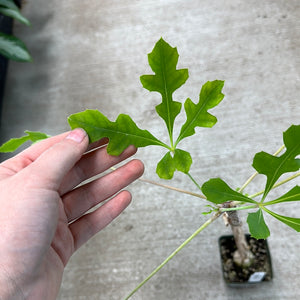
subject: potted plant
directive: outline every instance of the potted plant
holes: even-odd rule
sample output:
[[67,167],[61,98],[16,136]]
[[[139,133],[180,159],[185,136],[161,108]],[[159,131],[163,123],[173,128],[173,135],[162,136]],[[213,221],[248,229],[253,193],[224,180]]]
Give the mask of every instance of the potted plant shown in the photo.
[[[21,14],[20,10],[21,4],[21,0],[0,0],[0,103],[2,99],[4,93],[4,89],[7,70],[8,62],[9,59],[20,62],[28,62],[33,61],[25,45],[21,40],[16,37],[12,35],[13,19],[14,19],[30,27],[30,21]],[[0,109],[1,107],[1,102],[0,104]]]
[[[257,254],[268,253],[268,247],[265,241],[270,234],[269,228],[264,220],[264,214],[268,214],[299,232],[300,228],[300,218],[283,216],[274,212],[271,208],[276,204],[282,204],[292,201],[300,201],[300,187],[296,185],[281,196],[274,199],[268,197],[271,190],[299,176],[300,162],[299,156],[300,152],[300,125],[291,125],[283,134],[284,145],[272,155],[265,152],[258,152],[253,159],[253,166],[256,171],[240,188],[234,189],[220,178],[212,178],[200,185],[190,172],[192,161],[190,153],[179,148],[179,144],[185,139],[194,135],[196,127],[213,127],[218,120],[208,111],[219,104],[224,98],[222,91],[225,82],[221,80],[209,81],[202,86],[197,104],[188,98],[184,104],[186,118],[176,139],[174,137],[174,123],[181,110],[182,104],[173,100],[172,93],[185,83],[188,77],[188,69],[176,69],[179,55],[176,48],[172,47],[161,38],[156,44],[153,50],[148,56],[149,64],[155,74],[141,76],[141,84],[150,91],[155,91],[161,94],[162,102],[156,106],[156,112],[164,121],[169,141],[168,145],[148,131],[140,129],[129,115],[120,114],[115,121],[111,121],[98,110],[88,110],[71,115],[68,119],[71,128],[83,127],[88,134],[91,143],[105,137],[109,138],[107,150],[110,155],[118,155],[132,144],[137,147],[156,146],[166,148],[166,153],[157,165],[156,170],[158,177],[171,180],[175,171],[181,172],[191,180],[199,190],[198,194],[187,192],[190,194],[204,199],[210,202],[203,214],[208,215],[207,221],[201,226],[167,258],[142,282],[125,298],[128,299],[186,245],[196,236],[222,215],[226,224],[231,226],[233,233],[233,237],[220,239],[221,257],[226,259],[223,266],[224,278],[229,283],[232,278],[234,284],[255,283],[272,279],[272,268],[270,258],[262,258]],[[28,140],[34,141],[47,137],[41,133],[27,132],[26,136],[9,141],[0,147],[0,151],[13,151],[24,142]],[[266,176],[265,188],[252,195],[244,194],[244,190],[259,173]],[[244,235],[238,214],[239,210],[250,210],[247,219],[250,235]],[[266,263],[257,270],[253,267],[259,265],[256,260],[257,256]],[[294,172],[282,181],[278,181],[282,174]],[[230,265],[238,266],[236,270],[229,270]],[[242,278],[235,278],[238,274],[243,274]],[[256,200],[259,195],[261,199]]]

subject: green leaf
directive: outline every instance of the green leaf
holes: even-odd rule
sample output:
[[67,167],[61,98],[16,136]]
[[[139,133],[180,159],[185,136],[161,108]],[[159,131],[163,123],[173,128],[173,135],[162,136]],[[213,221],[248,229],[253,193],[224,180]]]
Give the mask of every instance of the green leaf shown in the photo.
[[191,164],[192,164],[192,159],[190,153],[187,152],[183,150],[177,149],[175,149],[174,155],[174,159],[175,165],[177,170],[186,174],[189,172]]
[[164,179],[168,179],[168,180],[173,178],[174,173],[176,170],[175,164],[170,152],[167,152],[157,165],[156,172],[160,178]]
[[19,148],[22,145],[29,140],[30,140],[29,136],[24,136],[17,138],[13,138],[3,144],[0,148],[0,152],[5,153],[9,152],[13,152]]
[[263,213],[261,209],[260,208],[257,212],[248,214],[247,222],[249,227],[250,235],[257,239],[266,239],[269,235],[270,237],[270,233],[269,229],[264,220]]
[[165,121],[171,140],[173,131],[174,121],[176,117],[180,112],[181,108],[181,103],[179,102],[173,101],[172,95],[175,90],[185,83],[188,77],[188,69],[182,69],[176,70],[179,55],[176,48],[173,48],[161,38],[156,44],[152,52],[148,56],[149,64],[155,75],[144,75],[140,77],[141,82],[144,88],[148,89],[150,91],[158,91],[162,96],[162,103],[156,106],[157,114]]
[[216,106],[221,102],[225,95],[221,92],[224,85],[224,81],[216,80],[214,81],[209,81],[203,85],[200,94],[199,99],[199,103],[195,104],[189,99],[186,100],[184,107],[187,115],[187,119],[184,125],[182,126],[180,134],[175,144],[177,144],[184,138],[193,135],[195,132],[195,127],[210,127],[214,126],[217,121],[216,117],[207,112],[210,109]]
[[0,32],[0,54],[10,59],[20,62],[28,62],[32,61],[32,59],[25,45],[22,41],[15,37],[10,35],[5,34]]
[[285,153],[278,157],[272,155],[264,152],[257,153],[254,158],[253,162],[253,166],[259,173],[267,176],[267,181],[264,194],[262,200],[263,201],[276,182],[282,174],[299,170],[300,166],[300,160],[295,157],[300,154],[300,125],[292,125],[287,131],[283,133],[283,138],[286,149]]
[[287,225],[289,226],[298,232],[300,232],[300,218],[295,218],[283,216],[275,213],[269,210],[264,207],[263,209],[275,218]]
[[32,142],[35,143],[40,141],[41,140],[46,139],[50,137],[51,136],[44,133],[32,131],[25,130],[27,131],[24,131],[29,137]]
[[143,147],[151,145],[159,145],[167,148],[169,147],[156,138],[148,131],[139,129],[132,119],[128,115],[120,114],[115,122],[109,120],[99,110],[87,110],[69,116],[68,120],[69,124],[72,129],[80,127],[84,129],[89,136],[90,142],[94,142],[105,137],[109,138],[109,142],[107,150],[110,155],[120,155],[129,145],[133,145],[136,147]]
[[192,164],[192,159],[190,153],[187,152],[179,149],[175,149],[173,157],[169,151],[161,160],[158,164],[157,167],[156,172],[160,178],[165,179],[172,179],[175,171],[180,171],[186,174],[187,173],[189,172],[191,164]]
[[255,201],[232,189],[222,180],[219,178],[213,178],[203,184],[201,188],[202,191],[207,198],[207,200],[216,204],[221,204],[228,201],[239,201],[251,203],[256,203]]
[[13,138],[8,141],[1,146],[0,148],[0,152],[6,153],[9,152],[13,152],[16,150],[26,142],[28,141],[32,141],[34,143],[43,139],[45,139],[49,137],[47,134],[39,132],[25,131],[25,132],[27,135],[17,138]]
[[266,202],[266,204],[271,205],[284,202],[299,201],[300,201],[300,187],[298,186],[296,186],[293,188],[288,192],[282,196],[274,200]]
[[213,212],[217,212],[218,210],[219,209],[215,207],[210,205],[206,205],[204,206],[210,208],[210,210],[206,212],[203,212],[200,214],[204,215],[208,215],[212,213]]
[[15,10],[19,10],[19,9],[16,4],[15,4],[13,0],[0,0],[0,6],[1,6]]
[[2,13],[2,14],[15,19],[24,24],[28,26],[30,26],[30,24],[29,20],[22,15],[19,10],[18,8],[16,11],[16,9],[1,7],[0,8],[0,13]]

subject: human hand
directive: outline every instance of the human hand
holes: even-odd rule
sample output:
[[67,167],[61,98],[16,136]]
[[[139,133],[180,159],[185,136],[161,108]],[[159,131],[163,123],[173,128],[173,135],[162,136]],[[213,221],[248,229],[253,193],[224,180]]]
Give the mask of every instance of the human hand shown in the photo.
[[[129,192],[120,190],[142,175],[143,171],[143,164],[138,160],[133,160],[114,171],[90,183],[77,187],[83,181],[106,170],[134,154],[137,150],[132,146],[128,147],[119,157],[108,156],[105,146],[91,152],[83,153],[104,143],[103,140],[88,147],[88,137],[82,129],[76,129],[70,132],[47,139],[32,146],[16,156],[0,164],[0,299],[55,299],[60,287],[64,268],[72,254],[91,237],[107,225],[123,211],[131,201],[131,196]],[[114,197],[93,212],[85,214],[88,210],[111,196]]]

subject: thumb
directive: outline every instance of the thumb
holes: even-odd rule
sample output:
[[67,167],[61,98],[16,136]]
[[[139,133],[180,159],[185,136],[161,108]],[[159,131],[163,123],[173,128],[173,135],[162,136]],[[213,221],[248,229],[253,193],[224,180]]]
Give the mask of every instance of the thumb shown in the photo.
[[84,130],[80,128],[77,128],[70,132],[65,138],[42,153],[33,163],[22,171],[28,172],[28,176],[32,179],[34,184],[40,187],[54,190],[58,189],[64,177],[82,156],[87,149],[89,140],[88,136]]

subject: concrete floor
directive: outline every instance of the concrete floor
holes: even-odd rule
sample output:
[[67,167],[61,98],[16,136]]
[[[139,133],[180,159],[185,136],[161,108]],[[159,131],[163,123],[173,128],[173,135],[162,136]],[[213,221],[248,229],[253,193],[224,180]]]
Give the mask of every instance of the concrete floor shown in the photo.
[[[221,177],[234,187],[240,186],[253,172],[251,165],[254,154],[259,151],[273,152],[282,145],[282,132],[292,124],[299,124],[300,56],[300,4],[299,0],[207,1],[200,0],[186,1],[172,0],[160,1],[116,0],[60,1],[27,0],[23,12],[32,21],[32,28],[16,25],[15,34],[25,41],[35,61],[31,64],[10,63],[4,102],[0,135],[2,142],[11,137],[20,136],[25,129],[43,131],[54,135],[68,129],[66,119],[68,115],[89,108],[97,108],[114,120],[119,113],[129,113],[139,126],[160,137],[162,121],[154,116],[154,106],[160,102],[159,95],[143,90],[138,76],[152,72],[147,64],[147,55],[161,36],[177,48],[180,54],[179,67],[189,69],[190,77],[186,85],[176,92],[176,99],[183,100],[188,97],[196,101],[201,85],[208,80],[225,79],[225,100],[213,112],[218,118],[218,124],[212,129],[200,129],[197,139],[188,139],[184,147],[190,150],[195,162],[190,173],[201,183],[211,177]],[[201,214],[206,203],[198,199],[137,181],[130,188],[134,198],[130,207],[115,221],[76,253],[67,266],[59,300],[100,299],[121,299],[207,219]],[[274,281],[248,290],[226,288],[221,276],[217,244],[219,235],[231,233],[219,220],[196,238],[131,299],[163,299],[256,299],[296,299],[300,297],[300,243],[299,234],[269,217],[265,218],[271,230],[269,242],[273,259]],[[146,167],[144,178],[160,181],[155,174],[155,167],[162,154],[159,149],[139,149],[138,157],[144,160]],[[177,173],[171,185],[196,191],[189,178]],[[299,217],[300,206],[293,202],[284,208],[278,206],[278,213]],[[248,191],[252,192],[262,189],[263,178],[258,178]]]

